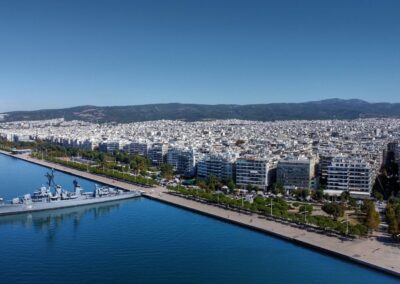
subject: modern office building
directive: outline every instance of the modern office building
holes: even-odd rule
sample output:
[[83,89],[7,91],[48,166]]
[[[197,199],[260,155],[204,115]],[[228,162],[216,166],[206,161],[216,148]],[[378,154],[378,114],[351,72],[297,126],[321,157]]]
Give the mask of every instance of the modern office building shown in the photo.
[[147,156],[149,147],[148,143],[142,142],[132,142],[128,144],[126,144],[123,148],[124,152],[125,152],[131,155],[136,155]]
[[120,150],[120,146],[119,142],[109,141],[105,141],[107,142],[103,142],[99,143],[99,151],[107,153],[114,153],[116,151]]
[[400,159],[400,147],[398,143],[396,142],[391,142],[389,143],[388,143],[386,152],[388,157],[393,159],[393,161],[399,161]]
[[191,177],[195,175],[195,165],[196,161],[194,151],[191,149],[184,149],[173,147],[175,148],[170,148],[168,149],[167,158],[167,163],[171,165],[176,173],[183,175],[187,177]]
[[[397,172],[392,172],[389,174],[394,174],[398,176],[400,175],[400,147],[398,143],[396,142],[389,142],[384,152],[383,156],[384,160],[384,164],[389,167],[393,170],[397,170]],[[392,164],[396,164],[395,168]]]
[[266,190],[268,183],[268,177],[269,165],[267,159],[257,158],[238,158],[236,162],[236,184],[243,187],[250,185],[255,186],[263,190]]
[[288,190],[300,188],[306,189],[310,188],[310,182],[314,174],[314,162],[307,158],[299,158],[289,157],[279,161],[277,167],[277,182],[283,185]]
[[161,164],[166,162],[167,153],[168,149],[168,144],[162,143],[154,143],[148,150],[148,151],[147,155],[153,165],[161,165]]
[[334,158],[328,168],[327,188],[324,192],[330,195],[340,195],[344,190],[354,195],[365,196],[369,196],[372,189],[374,176],[373,171],[370,164],[365,161],[364,159],[355,157],[350,157],[342,155]]

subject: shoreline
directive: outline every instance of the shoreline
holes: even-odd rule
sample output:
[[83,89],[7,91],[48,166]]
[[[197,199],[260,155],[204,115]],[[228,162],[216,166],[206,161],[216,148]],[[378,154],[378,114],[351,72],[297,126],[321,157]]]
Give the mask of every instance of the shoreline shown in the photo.
[[[291,237],[276,231],[269,230],[259,226],[249,223],[245,223],[241,221],[234,218],[230,218],[222,216],[205,211],[201,210],[178,203],[169,201],[165,199],[154,196],[148,195],[144,195],[144,197],[173,206],[179,208],[190,211],[194,213],[202,215],[219,220],[226,223],[232,224],[248,229],[262,233],[266,235],[270,236],[289,242],[293,243],[296,245],[310,249],[329,256],[339,258],[350,263],[356,264],[382,273],[388,274],[397,278],[400,278],[400,271],[397,271],[390,268],[386,268],[380,265],[374,264],[370,262],[339,252],[326,248],[322,246],[311,243],[295,237]],[[252,217],[257,218],[261,218],[256,215],[252,215]],[[336,237],[326,237],[329,238],[338,238]],[[284,225],[291,228],[293,228],[288,225]],[[205,205],[208,206],[213,206],[211,205]],[[249,218],[251,215],[248,215]],[[228,210],[222,209],[226,211]]]
[[251,215],[242,214],[237,212],[183,198],[175,195],[168,194],[167,189],[158,186],[150,188],[143,188],[125,182],[119,181],[70,168],[60,165],[22,155],[14,155],[8,152],[0,151],[1,154],[45,167],[52,168],[65,173],[94,181],[128,190],[140,190],[143,192],[142,196],[148,198],[200,214],[204,215],[260,232],[336,257],[400,278],[400,246],[391,246],[391,243],[377,242],[376,237],[383,238],[389,237],[382,233],[375,237],[349,241],[344,241],[337,238],[324,235],[298,228],[292,226],[269,220],[255,214]]

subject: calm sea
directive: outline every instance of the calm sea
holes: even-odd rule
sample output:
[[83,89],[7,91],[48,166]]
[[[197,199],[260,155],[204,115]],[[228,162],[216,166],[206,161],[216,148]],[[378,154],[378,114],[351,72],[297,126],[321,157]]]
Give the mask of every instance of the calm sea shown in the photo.
[[[299,284],[304,283],[399,283],[399,280],[378,272],[307,249],[279,239],[154,201],[141,198],[135,200],[69,209],[20,215],[12,217],[0,217],[0,283],[295,283]],[[8,157],[0,154],[0,196],[6,199],[34,191],[45,182],[44,175],[48,169]],[[72,181],[76,178],[85,190],[93,190],[94,182],[56,172],[56,182],[66,188],[72,188]]]

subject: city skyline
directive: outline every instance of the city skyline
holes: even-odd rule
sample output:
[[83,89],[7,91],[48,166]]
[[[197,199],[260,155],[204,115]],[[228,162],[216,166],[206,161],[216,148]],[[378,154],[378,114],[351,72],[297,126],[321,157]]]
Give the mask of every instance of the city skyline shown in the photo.
[[302,102],[333,98],[356,98],[372,102],[398,102],[399,83],[397,79],[400,71],[399,41],[400,21],[396,13],[400,5],[397,1],[362,2],[358,1],[336,1],[332,4],[318,1],[288,1],[276,3],[268,1],[208,1],[162,1],[150,3],[121,1],[117,5],[107,1],[57,1],[1,1],[0,6],[0,34],[2,41],[0,49],[0,112],[91,105],[137,105],[157,103],[250,104],[285,102]]
[[34,0],[2,0],[0,6],[0,222],[2,237],[0,243],[0,271],[4,283],[81,283],[303,283],[398,283],[400,272],[400,6],[399,0],[279,0]]

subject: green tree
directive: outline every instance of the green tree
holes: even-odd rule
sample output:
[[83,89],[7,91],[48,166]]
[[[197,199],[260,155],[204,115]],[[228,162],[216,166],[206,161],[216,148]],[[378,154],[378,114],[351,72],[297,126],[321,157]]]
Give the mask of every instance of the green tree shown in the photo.
[[373,193],[374,198],[379,201],[382,201],[383,199],[383,197],[382,193],[378,192],[380,191],[375,190]]
[[161,163],[160,170],[161,172],[161,176],[166,179],[172,179],[173,177],[173,167],[171,165],[164,163],[162,165]]
[[335,203],[325,203],[321,208],[322,210],[328,214],[333,216],[336,220],[338,217],[342,217],[344,214],[344,208],[342,205]]
[[388,227],[388,232],[393,235],[399,233],[399,224],[398,224],[394,208],[392,208],[394,207],[389,205],[386,210],[386,219],[389,226]]
[[319,201],[323,199],[323,194],[324,196],[323,190],[316,190],[315,192],[314,190],[312,196],[314,200],[318,200]]
[[249,192],[257,190],[257,187],[256,187],[251,184],[247,184],[246,186],[246,190]]
[[277,194],[284,194],[285,190],[284,191],[284,186],[280,183],[275,183],[272,187],[272,193]]
[[145,157],[138,155],[133,155],[135,156],[131,156],[129,160],[130,162],[130,169],[136,173],[142,173],[148,171],[150,165],[150,161]]
[[352,198],[349,198],[348,205],[354,208],[355,206],[356,208],[357,204],[356,199]]
[[388,232],[394,237],[398,240],[398,236],[400,233],[400,200],[397,200],[392,198],[388,201],[386,209],[386,220],[388,224]]
[[307,189],[298,189],[294,191],[293,194],[296,198],[300,198],[304,199],[308,197],[310,193],[311,192]]
[[212,175],[207,178],[206,182],[208,189],[209,189],[213,191],[214,191],[218,188],[220,187],[220,182],[216,176]]
[[231,179],[230,178],[227,182],[227,185],[230,190],[234,190],[236,186],[235,185],[234,181]]
[[367,202],[366,203],[366,216],[365,223],[367,227],[370,231],[376,230],[379,227],[380,221],[379,213],[376,210],[374,203],[370,201],[369,201]]
[[345,191],[343,191],[340,196],[340,200],[343,202],[347,202],[349,200],[350,196],[349,192]]

